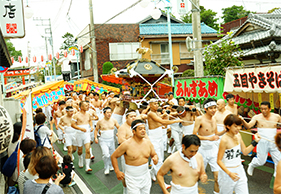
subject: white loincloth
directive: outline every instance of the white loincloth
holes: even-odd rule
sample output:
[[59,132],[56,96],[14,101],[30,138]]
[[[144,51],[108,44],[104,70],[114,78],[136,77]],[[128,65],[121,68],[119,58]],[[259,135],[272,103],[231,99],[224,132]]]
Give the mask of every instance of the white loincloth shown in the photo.
[[266,138],[274,141],[274,138],[277,132],[277,129],[275,128],[257,128],[258,130],[259,135],[260,135]]
[[120,115],[113,113],[111,117],[117,120],[118,123],[121,127],[122,123],[123,115]]
[[111,130],[101,130],[101,135],[99,139],[99,144],[101,148],[102,152],[102,158],[104,162],[104,166],[105,170],[110,170],[108,169],[112,166],[111,164],[111,160],[110,158],[112,154],[115,150],[114,135],[114,131],[113,129]]
[[107,139],[112,138],[113,140],[114,134],[114,130],[113,129],[111,130],[100,130],[101,135],[100,138],[103,138]]
[[151,179],[150,174],[148,168],[148,163],[145,163],[145,164],[138,166],[133,166],[125,164],[125,181],[127,186],[128,194],[150,194],[151,183]]
[[217,131],[219,132],[224,131],[224,125],[222,124],[217,124]]
[[171,190],[170,194],[198,194],[198,182],[196,182],[194,186],[190,187],[185,187],[178,185],[174,184],[171,180]]
[[76,131],[75,129],[70,126],[66,126],[64,130],[65,132],[65,145],[66,147],[70,146],[74,145],[72,146],[77,146]]
[[236,194],[248,194],[248,188],[247,179],[244,168],[243,167],[240,162],[240,164],[238,167],[234,168],[227,168],[230,172],[237,173],[239,178],[239,180],[235,182],[231,179],[229,175],[225,173],[221,168],[219,171],[218,178],[218,182],[219,186],[220,194],[232,194],[234,190]]
[[56,118],[57,122],[57,127],[58,125],[57,133],[58,139],[61,140],[65,137],[63,137],[63,132],[62,131],[59,127],[59,123],[61,118],[58,117]]
[[184,137],[185,135],[189,135],[193,134],[194,124],[193,122],[193,124],[186,126],[182,126],[182,130]]
[[78,147],[82,147],[84,145],[88,143],[90,143],[91,139],[90,134],[90,125],[88,124],[84,125],[79,125],[77,126],[85,129],[88,131],[85,132],[78,130],[76,132],[77,145]]

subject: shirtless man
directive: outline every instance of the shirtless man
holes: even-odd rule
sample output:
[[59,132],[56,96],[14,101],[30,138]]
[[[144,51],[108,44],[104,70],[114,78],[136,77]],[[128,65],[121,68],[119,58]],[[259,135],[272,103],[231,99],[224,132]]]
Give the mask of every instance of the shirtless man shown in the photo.
[[[114,170],[111,163],[110,158],[115,149],[114,138],[114,127],[116,127],[118,131],[119,125],[115,118],[111,118],[111,107],[107,107],[103,109],[104,117],[104,118],[98,121],[96,126],[94,135],[96,145],[98,142],[100,146],[102,151],[102,156],[104,163],[104,168],[105,170],[103,174],[108,175],[110,171]],[[97,136],[99,129],[101,134],[99,140],[98,140]]]
[[[113,111],[115,107],[115,100],[112,99],[115,97],[113,90],[112,92],[111,90],[108,94],[106,105],[105,107],[109,106],[112,110]],[[116,99],[117,98],[118,100],[119,97],[114,98]]]
[[238,115],[238,111],[237,107],[238,108],[237,104],[234,104],[235,96],[232,94],[227,94],[226,98],[228,105],[227,104],[226,109],[230,111],[231,113],[232,111],[232,114]]
[[63,134],[65,134],[65,144],[68,150],[68,156],[69,154],[72,158],[72,162],[74,158],[72,154],[76,151],[77,142],[76,141],[76,131],[75,129],[71,127],[72,117],[74,113],[74,110],[72,106],[67,106],[65,109],[66,113],[65,115],[61,117],[59,124],[60,129],[62,130]]
[[107,105],[108,107],[107,102],[107,100],[106,95],[107,94],[103,93],[101,95],[101,105],[102,103],[101,107],[102,109],[106,107]]
[[99,94],[95,92],[93,94],[93,100],[90,101],[91,106],[94,108],[96,113],[99,118],[101,117],[100,115],[102,114],[101,111],[102,102],[99,100]]
[[227,115],[231,114],[233,113],[225,108],[226,105],[224,99],[219,99],[217,102],[217,110],[214,116],[215,120],[216,118],[217,127],[217,131],[220,132],[224,131],[225,132],[226,130],[224,126],[224,119],[225,119]]
[[168,101],[167,102],[171,105],[178,105],[178,101],[174,98],[174,93],[173,92],[169,92],[168,95]]
[[72,103],[73,108],[75,108],[78,112],[79,110],[79,105],[80,101],[75,91],[73,94],[72,92],[73,104]]
[[[93,128],[97,127],[96,126],[96,124],[99,119],[99,118],[96,113],[95,109],[91,109],[90,107],[90,103],[89,101],[85,101],[88,103],[89,106],[88,107],[87,113],[88,111],[91,117]],[[94,141],[94,131],[92,131],[90,132],[91,140],[90,142],[92,146],[93,143]],[[92,147],[90,145],[90,150],[91,160],[93,161],[95,157],[94,156],[92,151]]]
[[150,108],[150,110],[147,115],[148,124],[149,128],[149,133],[148,135],[151,142],[152,143],[157,154],[159,159],[157,164],[153,164],[151,170],[151,177],[155,182],[157,173],[163,163],[164,159],[164,149],[162,137],[162,127],[164,125],[170,125],[176,123],[182,122],[182,120],[181,119],[175,120],[165,120],[158,116],[156,112],[157,112],[158,106],[158,100],[156,99],[151,99],[149,104]]
[[182,132],[184,136],[186,135],[190,135],[193,134],[194,122],[195,118],[193,116],[190,108],[188,107],[179,106],[177,109],[178,114],[179,118],[183,120],[182,124],[181,122]]
[[218,180],[218,175],[219,167],[217,163],[218,145],[217,147],[216,142],[219,138],[218,134],[219,135],[223,134],[225,132],[218,133],[217,130],[217,126],[215,118],[213,117],[217,109],[217,104],[214,99],[210,98],[206,100],[205,100],[203,104],[204,108],[206,112],[204,115],[196,118],[194,127],[193,134],[198,135],[201,141],[201,146],[199,149],[199,153],[202,154],[205,168],[206,168],[207,164],[209,164],[214,175],[215,182],[214,189],[214,193],[218,193],[219,191]]
[[180,97],[178,100],[178,105],[181,106],[185,106],[186,104],[185,98],[184,97]]
[[198,194],[198,183],[199,179],[204,184],[207,180],[207,176],[205,172],[204,164],[202,155],[197,152],[200,146],[200,140],[197,135],[187,135],[182,138],[182,149],[174,153],[167,158],[159,170],[157,175],[157,179],[160,186],[164,194],[170,194],[165,187],[164,180],[164,175],[171,171],[172,178],[171,185],[171,194]]
[[[123,121],[123,116],[125,112],[126,108],[129,108],[129,103],[125,101],[122,102],[120,97],[115,96],[110,102],[112,105],[114,102],[115,106],[114,110],[112,116],[112,117],[116,119],[119,125],[122,125]],[[124,95],[130,95],[130,93],[131,92],[128,91],[124,92]],[[122,105],[120,104],[123,103]]]
[[79,168],[83,168],[83,157],[82,153],[83,149],[83,145],[85,146],[85,150],[86,156],[85,154],[85,159],[86,169],[85,167],[86,172],[91,172],[92,170],[90,167],[91,158],[90,151],[90,134],[93,130],[93,128],[91,116],[89,112],[87,112],[89,108],[89,104],[85,101],[81,101],[79,104],[80,110],[77,114],[74,115],[72,120],[71,127],[72,127],[77,130],[76,134],[78,149],[79,162],[78,163]]
[[[59,127],[58,125],[60,121],[60,119],[63,115],[63,109],[64,109],[66,105],[64,104],[66,104],[65,101],[60,101],[59,104],[58,110],[54,112],[55,128],[56,126],[58,138],[58,143],[62,143],[64,138],[63,136],[63,132],[62,131]],[[65,145],[64,147],[64,151],[67,151],[67,149]]]
[[253,171],[255,167],[261,166],[265,164],[267,157],[269,152],[273,160],[275,166],[275,170],[274,177],[275,177],[277,165],[280,159],[280,153],[274,142],[273,144],[274,138],[277,132],[277,123],[281,123],[281,119],[280,115],[273,113],[269,112],[271,111],[271,107],[269,102],[265,101],[261,103],[260,107],[261,113],[257,115],[254,116],[248,124],[243,118],[243,125],[248,129],[252,127],[256,124],[257,124],[258,132],[261,137],[265,137],[273,142],[270,142],[264,139],[260,140],[257,146],[257,157],[253,158],[251,162],[248,166],[247,173],[251,176],[253,175]]
[[[158,158],[153,146],[149,139],[145,138],[146,134],[145,123],[141,120],[134,120],[131,126],[133,133],[133,137],[122,143],[115,151],[111,156],[111,160],[118,180],[123,180],[126,176],[126,182],[128,193],[129,194],[141,193],[142,194],[150,194],[151,183],[149,170],[148,167],[148,159],[150,156],[154,164],[158,164]],[[124,155],[126,164],[125,167],[125,174],[119,170],[117,158],[122,157],[120,156]]]

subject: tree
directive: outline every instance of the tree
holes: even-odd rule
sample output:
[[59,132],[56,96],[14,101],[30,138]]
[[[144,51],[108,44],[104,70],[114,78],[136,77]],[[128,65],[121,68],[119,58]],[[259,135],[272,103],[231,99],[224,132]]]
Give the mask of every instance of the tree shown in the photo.
[[205,71],[206,75],[220,75],[224,76],[225,74],[225,68],[231,66],[242,66],[242,62],[239,59],[242,54],[242,52],[238,45],[237,45],[232,41],[231,36],[233,34],[228,32],[228,38],[224,38],[220,39],[220,43],[215,44],[211,43],[211,44],[207,46],[204,52],[205,62]]
[[73,35],[70,33],[68,32],[61,37],[66,40],[63,41],[61,48],[60,46],[61,51],[62,50],[65,50],[71,46],[74,46],[75,44],[75,39]]
[[7,48],[11,57],[14,57],[14,60],[17,61],[18,61],[18,57],[21,56],[22,56],[22,54],[21,50],[16,50],[13,44],[10,40],[11,39],[5,39],[5,43],[6,41]]
[[113,64],[110,62],[105,62],[103,65],[102,74],[109,74],[111,69],[113,68]]
[[[217,24],[218,18],[215,18],[217,13],[213,11],[210,9],[206,10],[204,6],[200,6],[200,16],[201,22],[203,22],[208,26],[214,29],[218,30],[218,22]],[[192,23],[192,14],[187,14],[183,16],[182,16],[181,20],[186,23]]]
[[251,13],[250,11],[246,11],[243,6],[239,6],[233,5],[232,7],[224,8],[222,8],[223,14],[222,18],[224,19],[224,23],[230,22],[235,20],[246,16],[250,13]]
[[275,11],[276,10],[281,9],[278,7],[276,7],[268,11],[268,13],[271,13]]

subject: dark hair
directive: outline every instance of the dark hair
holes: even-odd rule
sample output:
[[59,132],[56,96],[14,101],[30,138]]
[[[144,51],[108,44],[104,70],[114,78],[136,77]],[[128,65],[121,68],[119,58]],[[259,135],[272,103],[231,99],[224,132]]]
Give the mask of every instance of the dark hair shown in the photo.
[[227,102],[229,99],[236,97],[232,94],[227,94],[226,97]]
[[114,98],[119,98],[119,95],[114,95]]
[[178,101],[181,99],[185,101],[185,98],[184,97],[180,97],[179,96]]
[[275,143],[276,145],[280,152],[281,148],[281,132],[278,132],[275,136]]
[[129,109],[126,113],[126,118],[130,115],[128,114],[132,112],[136,113],[135,110],[131,109]]
[[188,105],[192,105],[194,104],[190,101],[186,104]]
[[36,149],[36,141],[32,139],[25,139],[21,141],[20,145],[20,149],[23,153],[25,155],[29,153],[35,149]]
[[233,114],[229,114],[229,116],[228,114],[224,120],[224,124],[226,127],[226,130],[229,131],[229,129],[227,127],[228,125],[229,127],[232,126],[234,124],[238,125],[242,125],[242,121],[238,116]]
[[21,134],[22,124],[21,122],[16,122],[13,126],[14,131],[13,136],[12,143],[14,143],[19,140],[20,134]]
[[180,107],[176,107],[178,108],[176,109],[178,113],[181,112],[183,112],[185,109],[186,108],[182,106],[178,106]]
[[65,109],[67,110],[72,109],[74,108],[71,106],[67,106]]
[[157,111],[158,112],[162,113],[163,109],[162,108],[158,108]]
[[55,159],[51,156],[43,156],[38,162],[35,167],[35,169],[39,176],[39,178],[43,179],[47,179],[49,178],[57,172],[58,170],[59,169]]
[[30,162],[32,153],[31,152],[29,153],[25,156],[23,160],[24,168],[27,169]]
[[35,111],[36,115],[37,114],[41,112],[43,112],[42,108],[37,108]]
[[59,106],[64,105],[67,103],[63,100],[59,102]]
[[87,101],[80,101],[79,106],[81,109],[82,104]]
[[142,105],[146,106],[150,105],[146,102],[144,101],[143,100]]
[[109,107],[105,107],[103,110],[103,114],[104,113],[108,110],[113,110]]
[[263,103],[262,101],[260,105],[267,105],[269,109],[270,108],[271,108],[270,102],[266,101],[263,101]]
[[37,115],[36,113],[35,120],[35,121],[37,125],[42,124],[46,121],[46,117],[44,113],[38,113]]
[[144,121],[140,119],[136,119],[138,120],[134,120],[131,125],[131,129],[134,130],[136,130],[135,124],[136,125],[139,123],[144,123]]
[[[205,103],[206,104],[210,102],[215,101],[216,103],[216,100],[212,98],[210,98],[206,99],[203,103],[203,107],[205,107]],[[208,109],[208,108],[207,107],[207,109]]]
[[104,92],[100,95],[107,95],[106,92]]
[[192,145],[199,146],[201,145],[201,142],[198,136],[194,134],[190,135],[185,135],[182,139],[182,143],[185,147],[185,149],[186,149]]
[[96,91],[95,93],[94,91],[93,96],[99,96],[99,95]]
[[72,159],[71,159],[70,155],[66,154],[68,155],[64,155],[63,159],[63,163],[66,164],[70,164]]

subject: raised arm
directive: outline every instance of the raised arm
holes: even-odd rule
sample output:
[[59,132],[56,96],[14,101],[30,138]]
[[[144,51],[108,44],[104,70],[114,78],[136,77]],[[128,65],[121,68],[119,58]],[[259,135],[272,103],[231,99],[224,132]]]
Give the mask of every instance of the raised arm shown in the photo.
[[256,123],[257,122],[257,118],[258,117],[254,116],[249,123],[247,122],[242,118],[243,125],[248,129],[252,128]]
[[168,125],[181,122],[183,121],[181,119],[175,120],[164,120],[162,119],[154,113],[153,112],[149,112],[148,114],[148,118],[149,117],[155,121],[161,123],[163,125]]

